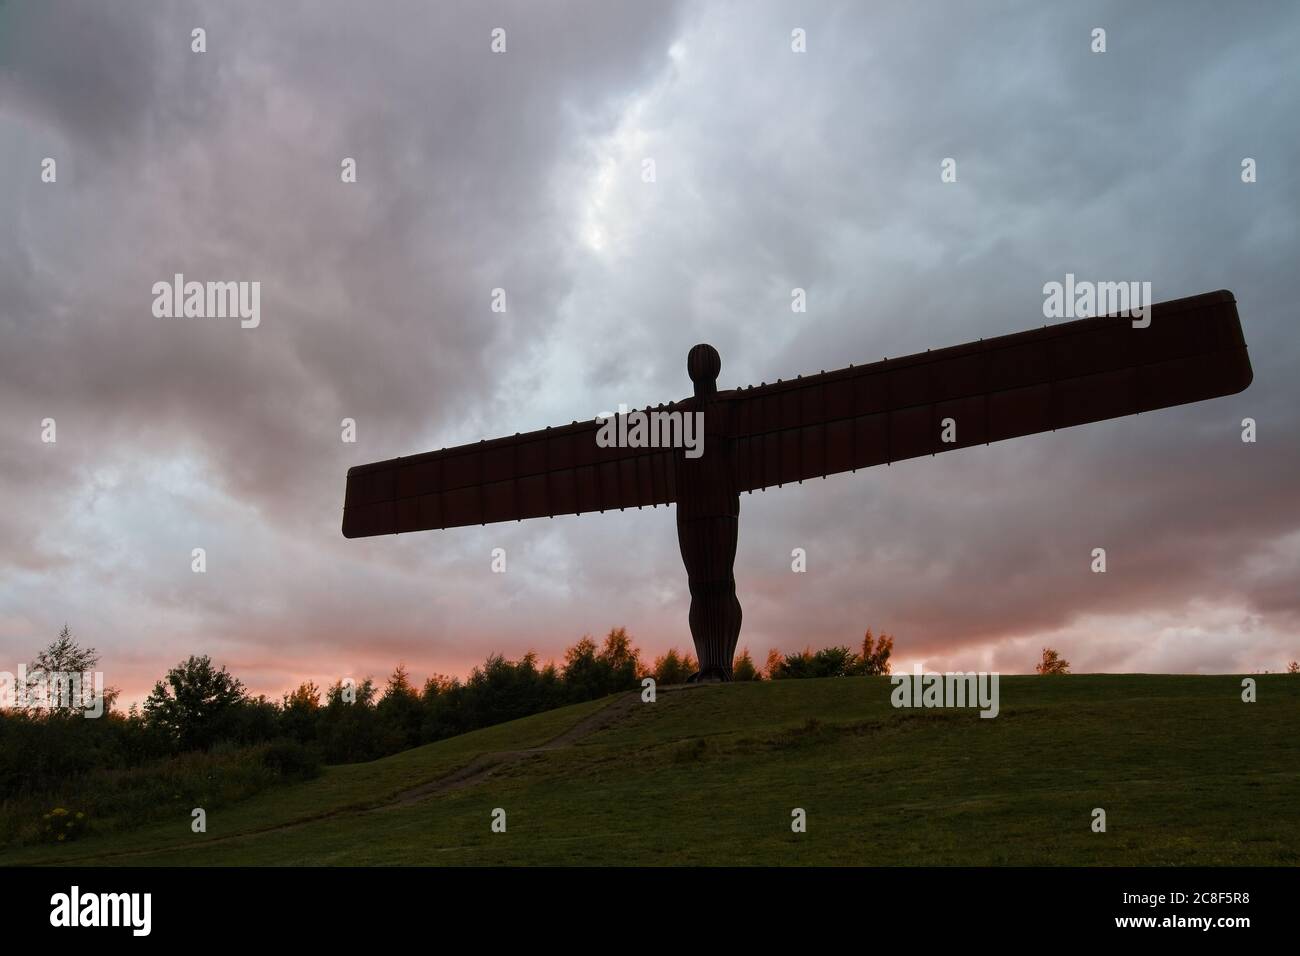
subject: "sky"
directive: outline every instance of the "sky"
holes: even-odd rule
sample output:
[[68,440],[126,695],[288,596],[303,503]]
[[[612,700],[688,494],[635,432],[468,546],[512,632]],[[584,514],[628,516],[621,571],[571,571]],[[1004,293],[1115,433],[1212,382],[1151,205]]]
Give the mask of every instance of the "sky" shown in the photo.
[[[1077,672],[1275,672],[1300,655],[1300,336],[1295,325],[1300,93],[1294,74],[1300,8],[1291,3],[1126,3],[426,2],[120,3],[9,0],[0,7],[0,667],[16,672],[67,623],[129,702],[189,654],[210,654],[258,693],[387,673],[401,660],[415,676],[464,673],[490,653],[558,659],[575,640],[625,625],[647,658],[690,645],[686,585],[672,515],[664,508],[346,541],[339,530],[348,467],[687,396],[686,351],[699,341],[718,347],[723,389],[1042,326],[1044,282],[1150,280],[1156,301],[1225,288],[1236,294],[1256,379],[1233,397],[926,458],[742,497],[736,576],[745,619],[740,642],[755,654],[859,642],[867,626],[895,636],[895,666],[1030,672],[1044,645],[1057,648]],[[156,317],[152,287],[179,272],[189,279],[260,282],[260,320]],[[1095,547],[1107,549],[1107,573],[1090,570]],[[793,548],[806,550],[807,573],[791,571]],[[491,571],[493,548],[505,548],[507,572]],[[791,311],[792,289],[806,290],[807,311]],[[1256,419],[1257,441],[1242,442],[1244,417]]]

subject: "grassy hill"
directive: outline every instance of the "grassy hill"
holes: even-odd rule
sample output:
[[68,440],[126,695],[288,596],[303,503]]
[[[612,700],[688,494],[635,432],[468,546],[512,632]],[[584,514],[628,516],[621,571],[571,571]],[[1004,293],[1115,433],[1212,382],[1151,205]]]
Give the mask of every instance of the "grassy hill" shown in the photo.
[[[136,830],[6,853],[0,862],[155,865],[584,864],[865,864],[1295,865],[1300,862],[1300,679],[1283,675],[1258,676],[1258,703],[1240,701],[1240,676],[1079,675],[1053,678],[1003,677],[999,717],[981,720],[975,710],[896,710],[889,705],[890,683],[882,678],[783,681],[662,690],[652,705],[631,694],[554,711],[450,739],[368,764],[331,767],[318,779],[269,792],[209,815],[207,834],[191,834],[189,817]],[[507,812],[507,833],[491,833],[491,814],[498,806]],[[1095,806],[1107,811],[1107,833],[1093,833],[1090,826]],[[791,810],[807,812],[807,833],[791,833]]]

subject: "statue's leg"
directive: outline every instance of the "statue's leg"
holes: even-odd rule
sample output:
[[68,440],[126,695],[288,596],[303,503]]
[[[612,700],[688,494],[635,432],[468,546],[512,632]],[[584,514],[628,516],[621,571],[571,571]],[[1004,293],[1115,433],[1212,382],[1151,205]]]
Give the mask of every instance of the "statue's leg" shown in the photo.
[[691,597],[689,620],[700,668],[694,679],[729,681],[743,613],[735,591],[734,567],[738,530],[738,516],[706,516],[684,519],[679,516],[678,525],[679,543],[688,578]]

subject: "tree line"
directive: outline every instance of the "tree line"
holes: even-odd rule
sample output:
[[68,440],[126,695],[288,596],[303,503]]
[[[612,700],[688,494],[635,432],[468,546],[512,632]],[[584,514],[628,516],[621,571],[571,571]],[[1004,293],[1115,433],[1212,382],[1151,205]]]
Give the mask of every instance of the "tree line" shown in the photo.
[[[562,663],[542,663],[532,651],[513,661],[492,653],[464,679],[435,673],[418,686],[400,663],[382,685],[368,677],[360,681],[340,680],[324,688],[309,680],[277,699],[250,694],[241,680],[205,655],[192,656],[169,669],[140,706],[132,705],[125,713],[113,706],[119,692],[106,689],[106,712],[100,719],[83,719],[72,705],[0,709],[0,798],[22,786],[34,786],[97,769],[127,769],[188,752],[270,745],[263,757],[285,774],[310,774],[316,765],[367,761],[416,746],[551,709],[640,688],[646,676],[663,685],[683,683],[698,667],[693,655],[672,649],[648,663],[623,627],[612,629],[599,644],[587,635],[565,650]],[[886,674],[894,639],[868,631],[858,651],[841,646],[783,654],[772,650],[761,669],[745,648],[734,661],[734,680],[747,681]],[[33,671],[81,673],[96,668],[100,658],[94,648],[81,647],[67,629],[34,660]]]

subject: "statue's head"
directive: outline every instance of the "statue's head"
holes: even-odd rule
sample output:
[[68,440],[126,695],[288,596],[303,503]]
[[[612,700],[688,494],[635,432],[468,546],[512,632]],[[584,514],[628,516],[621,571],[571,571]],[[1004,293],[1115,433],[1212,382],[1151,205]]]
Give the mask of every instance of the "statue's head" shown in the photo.
[[688,354],[687,368],[689,376],[695,387],[694,392],[697,397],[701,397],[714,394],[717,390],[716,380],[721,368],[720,354],[711,345],[703,343],[693,346]]

